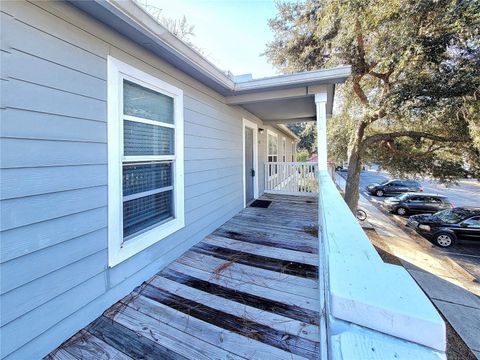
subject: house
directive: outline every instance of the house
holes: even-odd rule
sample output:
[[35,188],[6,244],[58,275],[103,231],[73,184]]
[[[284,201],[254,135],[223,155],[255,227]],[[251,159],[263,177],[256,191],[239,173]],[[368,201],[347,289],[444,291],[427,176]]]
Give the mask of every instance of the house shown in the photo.
[[[213,357],[243,358],[264,352],[262,358],[282,358],[286,353],[294,358],[313,357],[341,359],[445,359],[445,325],[435,309],[403,268],[383,263],[341,198],[326,171],[326,118],[331,115],[335,85],[349,77],[349,66],[259,79],[231,78],[162,27],[132,1],[2,1],[1,5],[1,359],[67,358],[101,358],[112,353],[117,358],[138,358],[137,349],[152,359],[162,350],[165,357],[184,358],[173,350],[192,351],[203,345]],[[287,317],[250,306],[250,310],[267,317],[250,320],[255,328],[281,336],[268,343],[230,328],[219,344],[200,339],[204,332],[172,327],[180,317],[214,332],[227,326],[207,322],[225,318],[225,303],[209,293],[207,308],[220,315],[201,319],[167,307],[173,322],[167,325],[157,312],[142,315],[145,321],[131,341],[142,341],[138,347],[127,345],[120,335],[108,338],[105,334],[114,323],[101,320],[137,310],[117,302],[156,275],[238,214],[244,217],[237,222],[253,236],[269,226],[270,243],[241,250],[254,253],[259,267],[296,262],[305,278],[263,269],[254,271],[277,285],[265,288],[231,276],[221,287],[230,293],[258,292],[249,299],[263,299],[272,306],[288,295],[291,309],[310,308],[318,318],[308,325],[314,340],[298,336],[304,345],[297,354],[281,344],[294,336],[284,333],[272,319]],[[296,121],[317,121],[319,163],[295,164],[295,137],[284,124]],[[84,333],[97,334],[85,342],[97,350],[88,356],[68,351]],[[274,203],[270,209],[245,207],[258,197]],[[216,265],[216,275],[204,278],[203,283],[222,278],[218,273],[233,261]],[[232,248],[243,245],[240,240],[218,236],[215,240],[227,242]],[[196,252],[198,266],[210,266],[198,259],[218,260]],[[310,222],[318,220],[318,230],[303,231]],[[135,293],[159,290],[149,283]],[[193,267],[187,277],[207,272]],[[171,326],[166,335],[153,326]],[[212,247],[212,238],[202,247],[204,253]],[[231,301],[228,311],[234,311],[239,303]],[[140,297],[158,310],[160,305]],[[123,323],[123,335],[132,333]],[[294,251],[301,244],[308,250]],[[242,263],[231,268],[245,269]]]

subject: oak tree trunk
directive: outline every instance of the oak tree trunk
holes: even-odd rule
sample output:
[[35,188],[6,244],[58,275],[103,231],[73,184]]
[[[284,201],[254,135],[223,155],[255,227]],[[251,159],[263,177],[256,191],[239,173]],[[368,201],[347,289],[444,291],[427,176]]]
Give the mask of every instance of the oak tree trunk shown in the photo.
[[362,165],[360,151],[351,149],[353,150],[350,154],[348,164],[348,172],[345,191],[344,199],[347,204],[353,213],[357,209],[358,205],[359,195],[359,188],[361,168]]
[[360,122],[358,125],[349,154],[348,174],[347,176],[345,192],[344,199],[347,204],[352,211],[355,212],[358,206],[359,194],[359,190],[360,176],[362,165],[361,157],[362,153],[362,143],[364,136],[365,129],[367,125],[365,122]]

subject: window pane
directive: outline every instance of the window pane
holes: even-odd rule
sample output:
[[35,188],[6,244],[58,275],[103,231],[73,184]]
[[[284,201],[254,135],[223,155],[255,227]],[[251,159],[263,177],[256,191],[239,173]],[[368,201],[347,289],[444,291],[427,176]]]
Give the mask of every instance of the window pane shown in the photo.
[[157,121],[173,124],[174,120],[173,112],[174,110],[173,98],[167,96],[136,84],[126,80],[124,80],[124,87],[123,91],[124,97],[124,114]]
[[141,155],[174,155],[174,129],[131,121],[124,121],[124,156]]
[[268,154],[272,155],[273,154],[277,154],[278,152],[278,139],[272,135],[268,135]]
[[167,191],[165,192],[159,193],[124,202],[123,211],[123,234],[124,238],[148,228],[160,222],[173,216],[172,203],[172,191]]
[[124,164],[123,169],[123,196],[139,193],[172,185],[172,163],[164,162],[152,162],[150,163],[142,163]]

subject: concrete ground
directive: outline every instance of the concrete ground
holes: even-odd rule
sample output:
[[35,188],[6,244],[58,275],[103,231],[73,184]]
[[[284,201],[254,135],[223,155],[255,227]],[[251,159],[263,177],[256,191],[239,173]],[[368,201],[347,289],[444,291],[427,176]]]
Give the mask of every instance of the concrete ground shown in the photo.
[[[430,242],[409,231],[391,217],[380,210],[362,194],[359,206],[367,212],[369,222],[374,228],[384,243],[388,247],[388,251],[399,259],[402,264],[423,290],[476,356],[480,360],[480,285],[474,275],[458,264],[455,258],[433,246]],[[342,189],[345,185],[345,181],[341,176],[337,176],[337,183]],[[474,269],[479,265],[473,264]]]

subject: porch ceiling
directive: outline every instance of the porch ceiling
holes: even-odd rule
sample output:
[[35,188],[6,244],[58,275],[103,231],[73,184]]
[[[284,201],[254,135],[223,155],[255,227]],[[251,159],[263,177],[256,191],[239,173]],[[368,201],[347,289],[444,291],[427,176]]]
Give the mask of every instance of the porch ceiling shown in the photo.
[[[227,103],[233,105],[239,105],[255,115],[267,123],[274,124],[283,124],[297,122],[316,121],[316,108],[314,99],[314,95],[318,93],[323,93],[327,95],[327,116],[331,116],[332,112],[334,96],[335,84],[327,84],[307,86],[303,84],[284,89],[269,90],[257,91],[243,92],[239,94],[226,97]],[[316,81],[321,83],[320,78],[316,77]],[[277,77],[271,80],[277,80]]]
[[302,98],[295,98],[275,100],[269,100],[260,102],[244,104],[243,107],[258,117],[265,121],[271,121],[284,120],[280,123],[295,119],[302,119],[301,122],[309,119],[314,122],[316,115],[316,110],[313,96],[306,96]]

